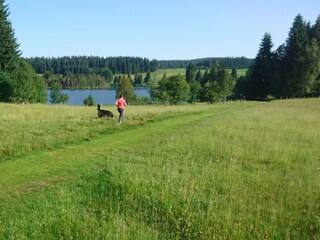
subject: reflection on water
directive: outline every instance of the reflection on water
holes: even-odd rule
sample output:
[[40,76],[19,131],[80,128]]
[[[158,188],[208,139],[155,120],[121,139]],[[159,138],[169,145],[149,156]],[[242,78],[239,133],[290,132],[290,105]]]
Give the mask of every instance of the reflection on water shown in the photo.
[[[83,105],[83,101],[90,95],[94,98],[95,102],[100,104],[107,105],[112,105],[114,104],[116,100],[115,95],[116,97],[116,90],[114,89],[110,89],[106,90],[64,90],[60,91],[64,94],[68,94],[69,98],[68,104],[73,105]],[[135,94],[138,96],[144,96],[149,97],[150,93],[149,88],[145,88],[139,87],[141,88],[135,88]],[[48,90],[48,103],[50,103],[50,90]]]

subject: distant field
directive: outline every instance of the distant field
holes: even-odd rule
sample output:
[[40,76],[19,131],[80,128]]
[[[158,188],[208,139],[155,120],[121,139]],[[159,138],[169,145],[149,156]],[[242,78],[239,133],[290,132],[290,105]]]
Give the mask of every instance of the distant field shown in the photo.
[[[160,69],[155,72],[151,73],[152,79],[158,81],[160,81],[163,77],[164,73],[168,77],[179,74],[184,75],[186,74],[186,69],[182,68],[178,68],[180,69]],[[246,73],[248,69],[237,69],[237,71],[238,77],[245,76]],[[201,70],[202,75],[204,74],[205,70]],[[134,79],[134,75],[131,75],[132,79]],[[146,75],[146,73],[144,73],[143,76],[144,78]],[[231,73],[231,69],[226,69],[229,70]]]
[[185,75],[186,71],[186,69],[180,68],[178,69],[160,69],[153,73],[152,74],[152,79],[157,80],[155,81],[160,81],[163,77],[164,73],[168,77],[179,74],[184,75]]
[[[164,74],[168,77],[179,74],[184,75],[185,75],[186,71],[186,69],[181,68],[179,69],[160,69],[156,71],[151,73],[151,76],[152,80],[159,81],[162,79]],[[147,73],[142,73],[143,77],[144,79]],[[134,75],[132,73],[131,78],[134,79]]]
[[[153,79],[157,80],[161,80],[163,77],[164,73],[166,73],[166,76],[169,77],[173,75],[182,74],[180,75],[185,75],[186,71],[186,69],[161,69],[152,74]],[[245,75],[248,69],[237,69],[237,71],[238,77],[242,76],[246,76]],[[205,70],[201,70],[202,75],[204,74]],[[226,69],[229,70],[231,73],[231,69]]]
[[298,99],[292,100],[273,101],[268,103],[249,102],[215,105],[201,104],[173,106],[127,106],[123,124],[118,126],[115,120],[97,119],[95,107],[56,105],[26,105],[0,104],[0,236],[4,239],[318,239],[320,235],[320,110],[320,99]]
[[237,71],[238,77],[245,76],[247,71],[249,70],[247,69],[237,69]]

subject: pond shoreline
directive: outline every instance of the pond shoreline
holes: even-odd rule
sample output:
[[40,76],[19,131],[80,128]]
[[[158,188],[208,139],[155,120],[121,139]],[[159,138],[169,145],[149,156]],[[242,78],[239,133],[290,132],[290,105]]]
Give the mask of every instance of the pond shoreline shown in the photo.
[[[69,100],[66,104],[75,105],[84,105],[83,101],[90,95],[92,96],[96,103],[102,104],[105,105],[113,105],[116,99],[116,89],[77,89],[79,90],[73,89],[65,89],[60,91],[63,93],[69,96]],[[135,87],[135,94],[138,96],[146,97],[150,97],[150,88],[146,87]],[[52,91],[48,89],[47,91],[48,95],[47,99],[47,103],[50,104],[50,91]]]

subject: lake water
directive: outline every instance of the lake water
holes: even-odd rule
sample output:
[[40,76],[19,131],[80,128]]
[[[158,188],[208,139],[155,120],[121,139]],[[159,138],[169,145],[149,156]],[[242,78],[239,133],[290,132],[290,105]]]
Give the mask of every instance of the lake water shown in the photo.
[[[83,101],[90,95],[94,98],[95,102],[100,104],[107,105],[113,105],[115,102],[116,90],[114,89],[108,89],[106,90],[62,90],[60,91],[64,94],[68,94],[69,98],[68,104],[73,105],[84,105]],[[148,88],[139,87],[135,88],[135,94],[138,96],[142,96],[149,97],[150,93],[149,88]],[[48,90],[48,102],[50,105],[50,90]]]

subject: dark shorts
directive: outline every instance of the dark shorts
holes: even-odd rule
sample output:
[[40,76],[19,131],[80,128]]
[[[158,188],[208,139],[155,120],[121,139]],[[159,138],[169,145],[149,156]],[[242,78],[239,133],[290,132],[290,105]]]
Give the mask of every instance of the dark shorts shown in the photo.
[[122,114],[124,110],[123,108],[119,108],[117,109],[120,114]]

